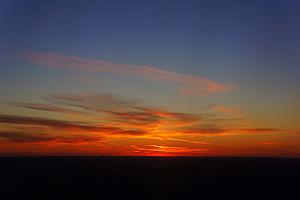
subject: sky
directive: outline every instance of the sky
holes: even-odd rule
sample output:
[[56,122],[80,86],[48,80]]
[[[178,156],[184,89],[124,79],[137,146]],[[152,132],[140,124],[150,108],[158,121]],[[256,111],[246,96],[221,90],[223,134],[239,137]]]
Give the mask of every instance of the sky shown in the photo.
[[291,0],[254,1],[180,0],[169,1],[121,0],[86,1],[48,0],[42,1],[0,0],[0,155],[89,155],[130,156],[251,156],[274,157],[300,157],[300,66],[300,23],[299,2]]

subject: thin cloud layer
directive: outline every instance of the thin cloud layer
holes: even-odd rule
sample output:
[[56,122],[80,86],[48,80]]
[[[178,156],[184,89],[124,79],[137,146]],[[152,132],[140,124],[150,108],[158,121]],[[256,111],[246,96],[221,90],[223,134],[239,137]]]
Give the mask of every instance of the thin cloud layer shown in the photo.
[[51,119],[35,117],[16,116],[10,115],[0,115],[0,123],[4,124],[21,125],[29,125],[46,127],[54,129],[61,131],[78,132],[95,132],[107,134],[108,133],[113,135],[114,134],[135,135],[142,135],[145,133],[140,130],[136,130],[124,129],[116,127],[113,127],[101,125],[84,125],[80,123],[76,122],[72,122],[59,120],[55,120]]
[[85,143],[98,142],[104,140],[104,138],[100,136],[84,135],[80,135],[62,136],[58,136],[46,134],[26,132],[10,131],[0,131],[0,139],[5,139],[11,142],[18,143],[50,143],[48,142],[55,143],[71,143],[80,144]]
[[135,125],[140,127],[143,125],[144,127],[148,125],[151,126],[168,125],[172,127],[177,126],[187,125],[197,123],[201,120],[201,116],[193,114],[188,113],[172,112],[165,109],[160,108],[156,108],[148,106],[144,106],[140,100],[134,100],[130,101],[120,97],[107,94],[85,95],[71,95],[65,94],[63,95],[53,95],[47,99],[49,100],[62,105],[69,106],[76,109],[81,109],[86,112],[90,112],[96,115],[105,115],[110,124],[115,123],[121,123],[124,125]]
[[236,135],[255,134],[270,134],[281,133],[284,131],[280,129],[268,128],[249,128],[245,129],[241,128],[220,128],[216,127],[206,128],[205,126],[203,127],[199,126],[201,127],[196,128],[192,127],[190,128],[186,128],[180,131],[183,132],[181,133],[196,135],[214,136],[217,135]]
[[51,113],[52,118],[14,115],[0,114],[0,142],[4,140],[11,143],[38,144],[64,144],[68,145],[85,144],[93,145],[95,149],[104,149],[102,147],[105,143],[105,152],[115,152],[120,155],[199,155],[213,152],[211,141],[204,141],[207,139],[222,137],[231,137],[239,135],[266,135],[283,133],[284,130],[266,127],[252,127],[241,124],[241,118],[219,118],[217,113],[213,115],[204,113],[198,114],[193,113],[175,112],[169,110],[165,108],[154,107],[146,105],[140,100],[130,100],[109,94],[55,94],[45,97],[44,103],[27,103],[17,102],[5,104],[22,109],[28,109],[39,114],[39,116],[47,116],[47,113]]
[[82,112],[80,112],[66,108],[60,106],[48,104],[38,103],[10,103],[7,105],[11,105],[22,108],[30,109],[42,111],[56,112],[61,113],[78,114],[85,114]]
[[[150,135],[155,133],[174,134],[189,134],[208,135],[227,134],[231,133],[238,134],[265,133],[275,133],[282,130],[270,128],[254,128],[240,127],[228,128],[223,125],[228,119],[223,119],[212,117],[209,115],[174,112],[169,111],[166,109],[147,106],[143,105],[141,101],[137,100],[126,100],[120,97],[107,94],[84,95],[68,94],[62,94],[58,95],[53,95],[46,97],[50,104],[24,103],[13,103],[11,105],[34,110],[50,112],[56,112],[57,114],[66,113],[82,113],[82,115],[91,114],[91,120],[89,124],[85,123],[49,119],[32,117],[7,115],[0,115],[0,123],[47,126],[54,129],[80,131],[97,132],[109,132],[112,134],[143,135]],[[235,122],[239,120],[229,120]]]
[[207,108],[212,110],[216,112],[223,113],[230,113],[235,114],[239,113],[239,110],[235,108],[227,106],[226,106],[219,104],[211,104],[207,106]]
[[187,153],[191,154],[190,155],[202,153],[207,151],[210,149],[204,148],[195,148],[183,147],[179,147],[160,145],[146,145],[142,147],[138,147],[133,145],[130,147],[133,148],[134,152],[139,153],[157,155],[170,155],[168,156],[175,155],[179,155]]
[[154,67],[138,65],[123,64],[119,64],[105,61],[101,60],[91,59],[84,58],[53,53],[40,52],[34,51],[27,51],[22,57],[23,60],[37,65],[50,67],[52,68],[65,69],[88,72],[99,73],[105,72],[108,73],[126,75],[136,76],[152,80],[159,81],[163,81],[168,82],[175,83],[181,86],[180,92],[185,95],[206,95],[214,93],[226,92],[232,90],[233,86],[221,83],[201,77],[197,76],[182,74],[177,73],[159,69]]

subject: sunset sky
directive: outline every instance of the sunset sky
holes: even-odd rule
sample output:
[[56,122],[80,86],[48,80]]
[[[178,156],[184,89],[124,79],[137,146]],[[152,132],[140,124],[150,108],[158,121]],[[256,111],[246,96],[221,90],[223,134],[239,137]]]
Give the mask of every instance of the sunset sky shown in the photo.
[[250,1],[231,0],[227,1],[207,0],[142,1],[138,0],[83,1],[51,0],[40,1],[5,0],[0,3],[0,155],[78,155],[175,156],[253,156],[300,157],[300,3],[292,0]]

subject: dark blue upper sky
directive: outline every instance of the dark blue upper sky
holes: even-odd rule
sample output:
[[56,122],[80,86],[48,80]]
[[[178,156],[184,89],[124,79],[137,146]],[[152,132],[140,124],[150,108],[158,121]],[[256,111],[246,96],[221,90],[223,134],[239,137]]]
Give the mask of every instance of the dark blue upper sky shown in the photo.
[[[266,62],[274,62],[283,61],[298,58],[297,52],[299,48],[299,3],[295,1],[185,1],[57,1],[12,1],[1,1],[0,12],[1,32],[1,52],[7,52],[20,48],[29,48],[46,50],[91,57],[101,57],[122,62],[155,64],[163,66],[189,64],[228,62],[230,64],[243,62],[247,59],[266,59]],[[171,57],[174,63],[170,63]],[[174,60],[175,55],[178,59]]]

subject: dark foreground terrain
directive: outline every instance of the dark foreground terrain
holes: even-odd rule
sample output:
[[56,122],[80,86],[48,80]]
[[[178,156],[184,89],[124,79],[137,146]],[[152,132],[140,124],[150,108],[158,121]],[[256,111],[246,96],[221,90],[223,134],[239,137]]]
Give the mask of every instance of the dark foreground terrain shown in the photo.
[[300,159],[264,158],[208,158],[186,157],[10,157],[0,158],[0,199],[72,199],[76,198],[85,199],[166,199],[289,199],[300,200]]

